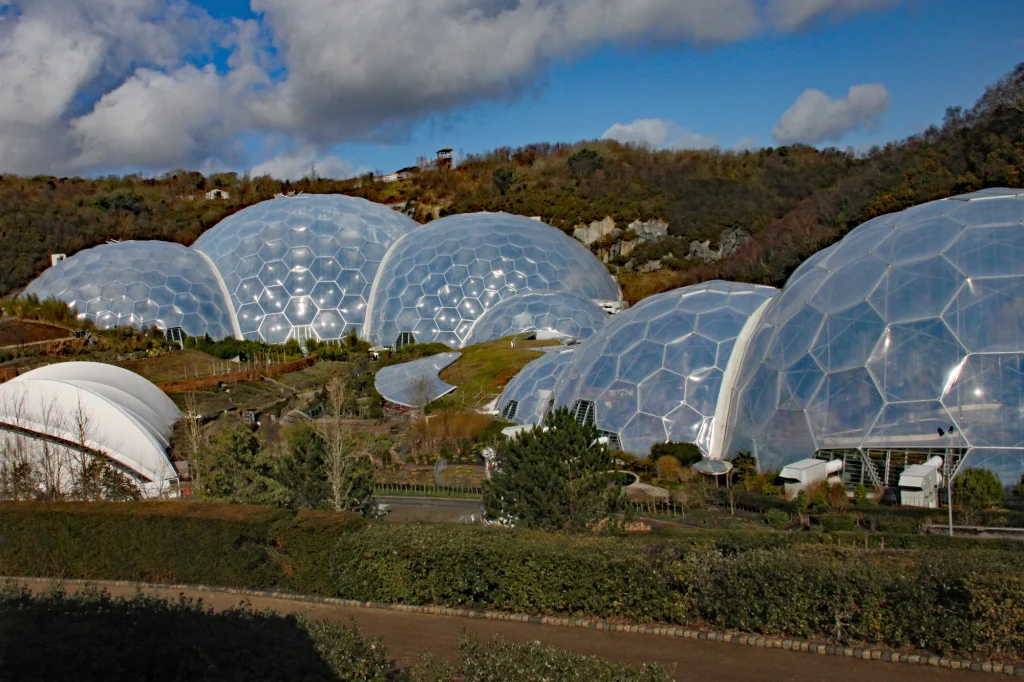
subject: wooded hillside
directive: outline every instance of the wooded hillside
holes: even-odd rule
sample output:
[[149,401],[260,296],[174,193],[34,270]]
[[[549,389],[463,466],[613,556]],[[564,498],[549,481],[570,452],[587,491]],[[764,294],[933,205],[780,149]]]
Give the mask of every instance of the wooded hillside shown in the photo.
[[[746,151],[654,151],[607,141],[533,145],[465,158],[455,170],[438,170],[427,164],[409,179],[386,184],[370,175],[338,182],[311,176],[292,182],[224,174],[209,177],[179,169],[156,179],[131,176],[88,179],[4,176],[0,181],[0,296],[24,286],[49,263],[49,253],[71,253],[113,239],[166,239],[188,244],[229,214],[280,192],[345,193],[396,206],[423,223],[445,215],[474,211],[505,211],[539,217],[570,233],[575,226],[610,217],[623,229],[634,220],[664,220],[669,234],[656,242],[639,244],[629,257],[634,267],[658,258],[664,267],[654,272],[622,271],[625,256],[610,256],[631,302],[669,288],[717,277],[780,286],[800,261],[869,218],[944,196],[995,186],[1021,187],[1024,180],[1024,63],[987,90],[974,107],[947,109],[942,125],[860,156],[845,151],[795,146]],[[725,230],[743,229],[753,237],[716,263],[686,257],[688,244],[693,240],[717,243]],[[230,192],[230,200],[205,200],[205,192],[218,187]],[[608,252],[608,242],[592,245]]]

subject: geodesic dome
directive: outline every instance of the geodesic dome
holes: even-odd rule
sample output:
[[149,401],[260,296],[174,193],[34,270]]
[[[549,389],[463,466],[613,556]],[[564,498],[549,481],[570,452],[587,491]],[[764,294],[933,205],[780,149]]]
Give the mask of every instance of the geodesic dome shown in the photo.
[[502,418],[521,425],[538,424],[542,422],[552,402],[555,385],[562,372],[569,364],[573,358],[574,350],[548,352],[526,365],[506,386],[498,400],[497,407]]
[[[733,436],[729,451],[752,449],[763,469],[775,469],[820,450],[955,446],[969,448],[963,465],[993,469],[1006,484],[1015,483],[1024,469],[1024,194],[1020,190],[987,190],[922,205],[863,223],[838,243],[812,257],[796,271],[759,321],[737,381]],[[956,438],[940,437],[938,429],[956,425]]]
[[589,338],[609,319],[609,315],[600,307],[587,298],[572,292],[531,292],[506,299],[489,308],[473,324],[464,345],[470,345],[528,331],[538,331],[550,336],[580,339]]
[[190,336],[210,335],[214,340],[235,335],[230,308],[213,268],[201,255],[179,244],[159,241],[132,241],[105,244],[82,251],[46,270],[26,288],[25,292],[43,299],[53,297],[64,301],[75,309],[80,319],[88,319],[102,329],[124,326],[172,328],[180,327]]
[[576,350],[570,363],[562,373],[555,389],[555,403],[571,408],[580,420],[593,420],[599,430],[617,435],[622,449],[643,457],[654,444],[669,441],[695,442],[705,454],[709,451],[720,388],[736,340],[751,314],[778,292],[775,288],[713,280],[650,297],[612,319]]
[[394,345],[400,334],[411,333],[417,343],[440,342],[457,349],[464,346],[474,322],[487,310],[501,301],[523,293],[553,291],[574,292],[590,300],[618,300],[621,296],[616,282],[601,263],[581,244],[554,228],[529,218],[500,213],[476,213],[448,217],[434,221],[403,238],[393,246],[380,269],[368,319],[368,339],[379,345]]
[[340,339],[349,328],[362,329],[371,288],[389,245],[419,226],[408,217],[382,205],[344,195],[301,195],[293,197],[280,197],[251,206],[227,218],[201,236],[191,247],[209,256],[225,282],[243,337],[278,344],[292,337],[303,341],[314,336],[322,340]]

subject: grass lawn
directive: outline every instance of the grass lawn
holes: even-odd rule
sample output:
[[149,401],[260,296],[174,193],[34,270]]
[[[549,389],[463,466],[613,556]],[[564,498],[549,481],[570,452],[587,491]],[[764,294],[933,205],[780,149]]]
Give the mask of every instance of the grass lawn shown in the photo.
[[516,341],[516,348],[511,347],[511,336],[503,339],[472,345],[461,350],[462,357],[440,373],[441,380],[458,387],[457,391],[450,395],[452,399],[476,405],[485,404],[498,395],[509,381],[531,361],[541,356],[540,352],[530,352],[524,349],[558,345],[559,341]]

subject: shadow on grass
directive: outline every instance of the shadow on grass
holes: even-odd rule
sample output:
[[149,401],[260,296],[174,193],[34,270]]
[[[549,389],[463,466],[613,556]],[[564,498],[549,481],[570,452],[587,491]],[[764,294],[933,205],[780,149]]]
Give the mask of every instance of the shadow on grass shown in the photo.
[[197,600],[166,601],[141,595],[128,599],[112,597],[104,592],[88,591],[68,595],[60,590],[36,595],[9,584],[0,589],[0,680],[14,682],[24,680],[138,680],[169,681],[224,680],[228,681],[393,679],[383,649],[361,638],[355,628],[311,623],[300,617],[255,611],[244,605],[231,610],[214,613]]

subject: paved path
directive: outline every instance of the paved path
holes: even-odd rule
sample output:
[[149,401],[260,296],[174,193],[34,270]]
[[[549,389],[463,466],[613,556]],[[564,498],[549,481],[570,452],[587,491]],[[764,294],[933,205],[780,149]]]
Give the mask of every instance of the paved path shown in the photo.
[[[283,613],[301,612],[312,618],[348,621],[353,618],[365,636],[380,637],[400,666],[406,666],[416,661],[420,652],[428,650],[442,656],[453,657],[462,630],[486,640],[494,633],[515,641],[539,641],[581,653],[634,662],[656,662],[676,666],[676,680],[683,682],[963,682],[999,679],[1003,676],[904,664],[896,664],[671,637],[610,632],[504,621],[492,621],[446,616],[349,607],[272,598],[250,597],[251,606],[258,609],[271,609]],[[239,596],[216,592],[192,591],[184,595],[203,599],[204,603],[217,609],[231,608],[240,601]],[[180,592],[172,589],[150,588],[145,593],[167,598],[176,598]],[[128,586],[108,586],[110,594],[131,596],[136,589]],[[47,589],[51,582],[42,581],[27,583],[32,590]]]

